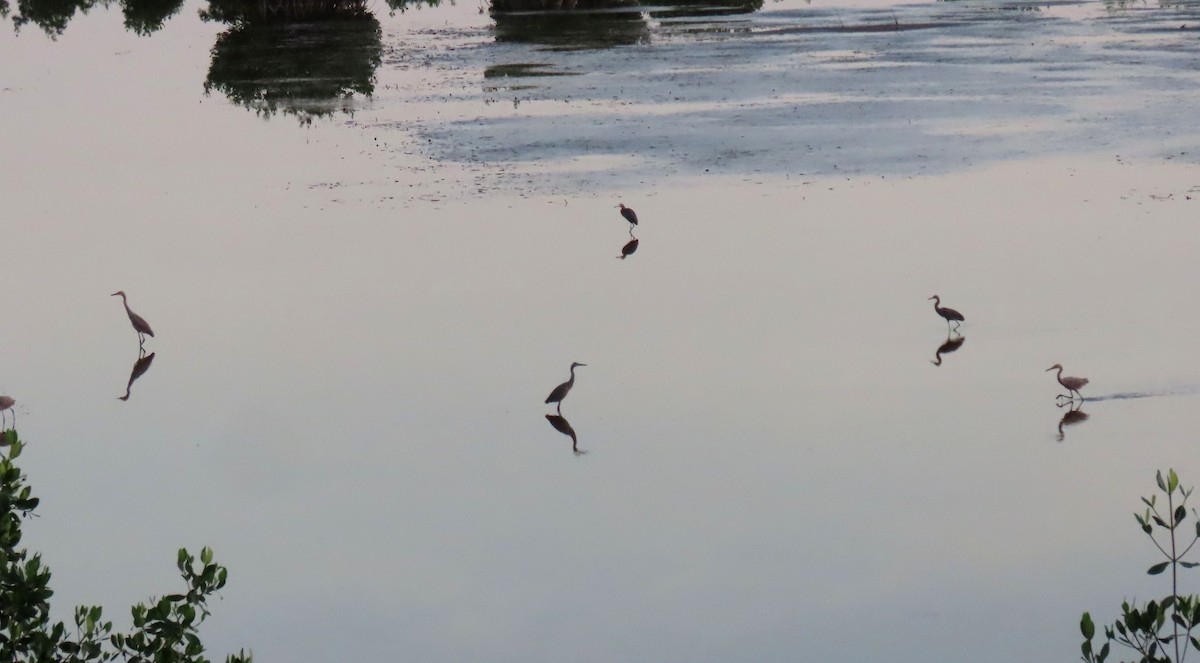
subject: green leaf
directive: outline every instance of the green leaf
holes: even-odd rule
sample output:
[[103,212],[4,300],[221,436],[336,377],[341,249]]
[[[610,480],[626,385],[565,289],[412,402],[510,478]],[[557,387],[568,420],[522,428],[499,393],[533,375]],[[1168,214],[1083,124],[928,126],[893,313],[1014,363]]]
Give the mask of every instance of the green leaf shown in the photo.
[[1099,655],[1097,660],[1101,663],[1106,659],[1110,651],[1110,643],[1106,642],[1102,647]]
[[1173,468],[1169,469],[1168,486],[1168,492],[1173,492],[1177,489],[1179,484],[1179,480],[1177,475]]
[[1180,562],[1181,565],[1185,568],[1193,568],[1197,566],[1200,566],[1200,563],[1194,562]]
[[1183,521],[1186,516],[1186,510],[1185,506],[1181,504],[1176,509],[1174,513],[1174,524],[1177,525]]
[[1150,575],[1157,575],[1161,573],[1166,569],[1170,562],[1161,562],[1163,563],[1156,564],[1149,568],[1147,572]]
[[1082,616],[1080,625],[1082,634],[1086,640],[1090,642],[1094,636],[1095,632],[1095,627],[1089,612],[1085,612]]
[[1156,481],[1158,486],[1162,491],[1167,492],[1167,485],[1163,477],[1161,470],[1156,472]]

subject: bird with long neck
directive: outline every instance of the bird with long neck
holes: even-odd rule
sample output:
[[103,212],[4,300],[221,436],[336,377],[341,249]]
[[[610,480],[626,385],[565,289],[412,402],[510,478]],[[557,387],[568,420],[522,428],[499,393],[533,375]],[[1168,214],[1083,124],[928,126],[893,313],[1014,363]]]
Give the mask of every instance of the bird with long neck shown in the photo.
[[934,301],[934,308],[936,313],[947,321],[949,331],[951,321],[955,321],[954,329],[958,329],[958,324],[965,320],[964,316],[956,310],[946,307],[940,307],[940,297],[936,294],[928,299]]
[[630,208],[625,207],[623,204],[617,204],[621,214],[631,225],[630,229],[632,235],[632,226],[638,225],[638,219],[636,213]]
[[554,388],[545,401],[546,404],[553,403],[557,403],[557,410],[561,415],[561,403],[568,394],[573,386],[575,379],[575,367],[587,365],[573,361],[570,368],[570,379]]
[[1070,393],[1067,395],[1060,394],[1059,396],[1069,396],[1073,399],[1076,394],[1082,402],[1083,398],[1078,390],[1090,382],[1087,378],[1070,376],[1064,377],[1062,373],[1064,369],[1061,364],[1056,364],[1045,370],[1046,372],[1057,369],[1056,379],[1063,387],[1068,389]]
[[139,336],[139,347],[144,346],[145,336],[155,336],[149,324],[140,316],[132,311],[129,307],[127,302],[126,295],[123,291],[118,291],[110,296],[121,296],[126,311],[133,327]]

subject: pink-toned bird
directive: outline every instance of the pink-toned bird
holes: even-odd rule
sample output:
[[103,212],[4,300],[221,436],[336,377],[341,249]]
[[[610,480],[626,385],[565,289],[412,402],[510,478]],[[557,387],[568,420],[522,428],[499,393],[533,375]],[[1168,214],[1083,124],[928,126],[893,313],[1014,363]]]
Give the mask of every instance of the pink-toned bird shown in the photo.
[[123,291],[118,291],[110,296],[121,296],[126,311],[133,327],[139,336],[139,346],[144,345],[144,340],[146,335],[153,337],[154,333],[148,323],[142,317],[130,310],[127,302],[126,295]]
[[[8,396],[0,396],[0,429],[3,429],[4,421],[4,413],[12,409],[16,402],[14,399]],[[13,410],[13,425],[15,428],[15,418],[16,420],[15,410]]]
[[623,204],[618,204],[618,207],[622,216],[631,224],[631,230],[633,225],[638,225],[638,219],[636,213],[630,208],[625,207]]
[[[1066,376],[1065,378],[1062,374],[1063,368],[1060,364],[1056,364],[1045,370],[1046,372],[1057,369],[1057,380],[1063,387],[1068,389],[1073,400],[1074,395],[1078,395],[1080,400],[1084,399],[1078,390],[1090,382],[1087,378]],[[1060,394],[1060,397],[1064,395]]]

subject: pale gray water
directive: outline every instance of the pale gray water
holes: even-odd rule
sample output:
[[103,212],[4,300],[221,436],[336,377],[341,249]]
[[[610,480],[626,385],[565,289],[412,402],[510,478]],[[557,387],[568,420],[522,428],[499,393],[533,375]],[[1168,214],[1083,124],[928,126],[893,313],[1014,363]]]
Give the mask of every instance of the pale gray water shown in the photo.
[[[26,539],[51,565],[62,617],[74,603],[100,603],[121,619],[130,603],[175,589],[174,549],[212,545],[231,576],[204,634],[215,658],[245,645],[262,661],[403,660],[436,661],[1042,661],[1075,659],[1082,610],[1108,621],[1123,598],[1167,591],[1143,572],[1156,559],[1130,517],[1159,467],[1173,466],[1195,484],[1200,315],[1190,288],[1195,278],[1195,33],[1163,27],[1196,20],[1184,9],[1108,14],[1101,5],[1058,5],[989,23],[980,4],[897,7],[899,21],[949,20],[950,27],[888,34],[788,32],[789,26],[886,20],[887,10],[777,3],[742,18],[768,34],[757,44],[654,26],[646,43],[600,51],[550,51],[493,40],[489,18],[468,5],[385,16],[375,99],[304,127],[289,115],[264,119],[201,90],[219,25],[199,23],[191,6],[149,39],[122,31],[120,14],[95,9],[53,43],[31,29],[0,36],[0,169],[5,298],[0,319],[0,392],[17,397],[25,467],[43,503]],[[537,57],[596,73],[534,79],[540,88],[498,91],[483,69]],[[1091,378],[1085,420],[1062,427],[1051,363]],[[587,362],[563,407],[585,456],[547,422],[542,401],[573,361]],[[155,327],[154,363],[121,401],[138,349],[115,290]],[[931,366],[946,331],[926,298],[935,293],[966,315],[963,346]],[[638,209],[638,252],[616,261],[628,236],[616,202]],[[1054,67],[1070,69],[1078,84],[1037,86]],[[789,86],[785,105],[759,85],[774,76]],[[784,121],[791,103],[827,122]],[[688,82],[678,107],[664,87],[669,79]],[[1020,42],[1035,52],[1009,58],[1001,44]],[[557,143],[586,129],[587,149]],[[863,100],[829,110],[840,94]]]

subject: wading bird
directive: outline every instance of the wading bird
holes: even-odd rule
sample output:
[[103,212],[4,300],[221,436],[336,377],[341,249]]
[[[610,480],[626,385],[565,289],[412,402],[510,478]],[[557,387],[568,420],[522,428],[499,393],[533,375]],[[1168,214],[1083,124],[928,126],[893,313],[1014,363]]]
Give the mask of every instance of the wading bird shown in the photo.
[[[8,396],[0,396],[0,429],[3,429],[4,421],[4,413],[12,408],[15,404],[15,400]],[[13,425],[15,428],[15,410],[13,410]]]
[[1056,364],[1045,370],[1046,372],[1057,369],[1057,381],[1064,387],[1068,389],[1071,394],[1066,395],[1060,394],[1059,397],[1068,396],[1072,398],[1077,394],[1082,402],[1083,398],[1079,391],[1079,389],[1088,384],[1090,380],[1080,377],[1062,377],[1063,368],[1060,364]]
[[638,225],[638,219],[636,213],[630,208],[625,207],[623,204],[618,204],[617,208],[620,208],[620,213],[631,225]]
[[149,325],[143,318],[135,313],[128,307],[126,295],[123,291],[118,291],[110,296],[121,296],[129,318],[135,330],[139,336],[139,346],[144,346],[144,339],[146,335],[153,337],[154,334]]
[[956,310],[946,307],[940,307],[940,298],[937,294],[927,299],[934,301],[935,312],[946,320],[949,330],[951,321],[955,321],[954,329],[958,328],[958,324],[965,320],[964,316]]
[[557,410],[561,415],[561,402],[566,397],[573,386],[575,379],[575,375],[574,371],[577,366],[586,366],[586,364],[575,362],[570,366],[570,379],[554,388],[545,401],[546,404],[553,403],[557,403]]

